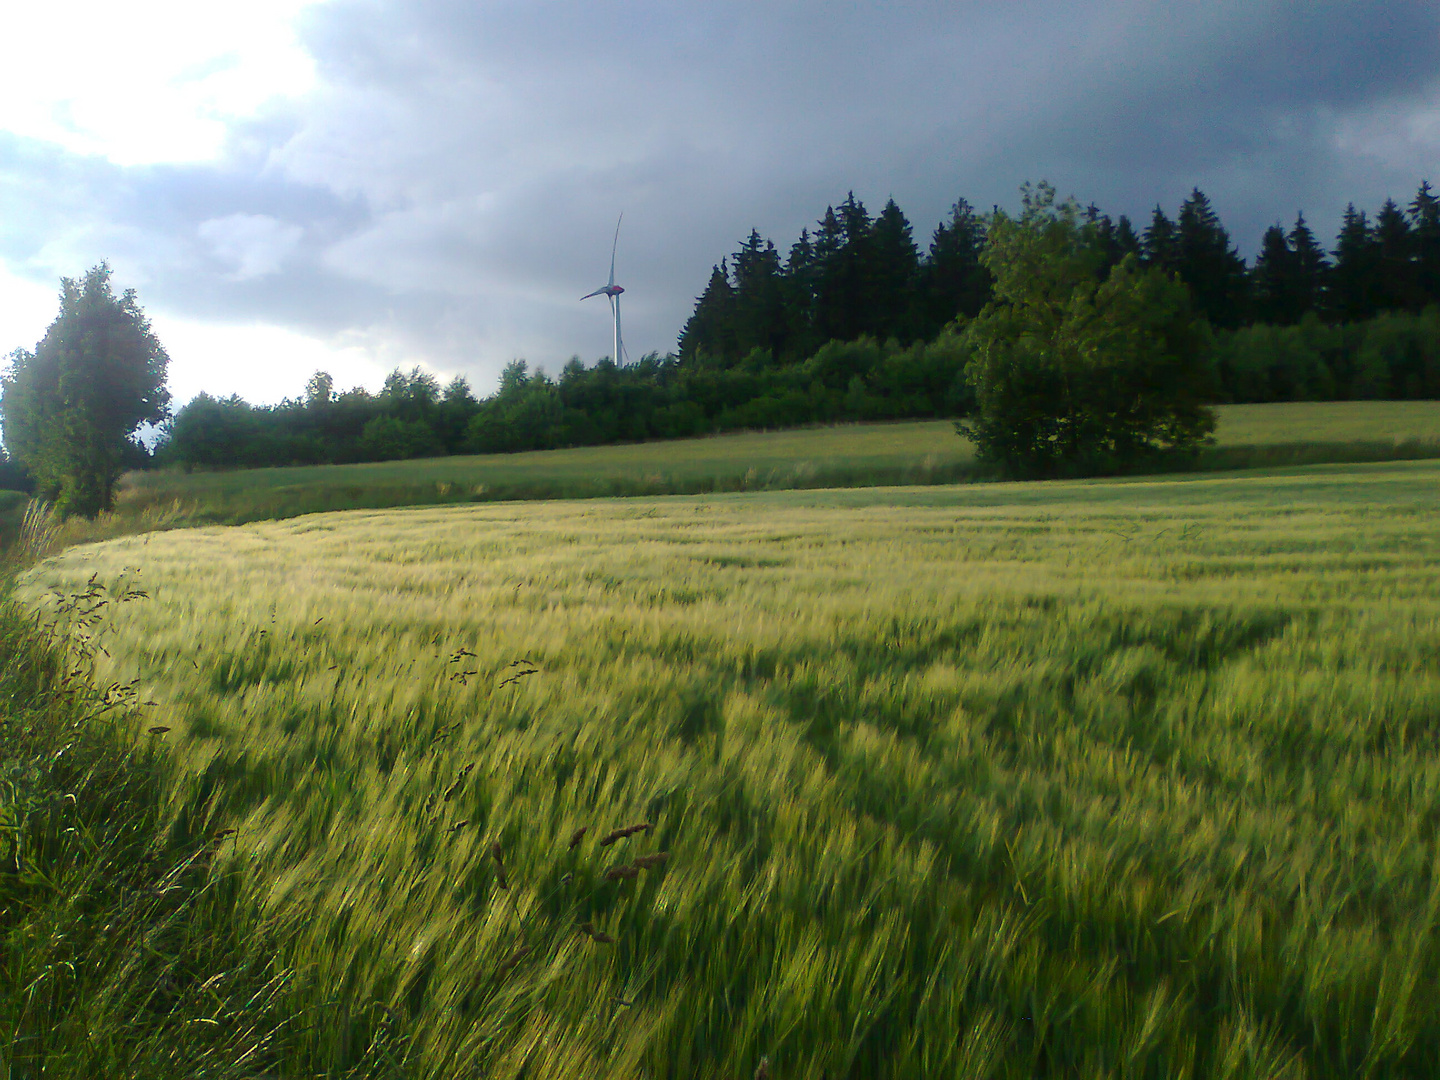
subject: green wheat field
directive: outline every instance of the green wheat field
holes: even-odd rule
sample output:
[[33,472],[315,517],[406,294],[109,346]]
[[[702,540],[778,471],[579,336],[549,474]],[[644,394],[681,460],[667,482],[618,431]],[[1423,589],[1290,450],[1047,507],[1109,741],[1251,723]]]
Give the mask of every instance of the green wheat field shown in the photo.
[[162,817],[174,833],[219,837],[206,873],[243,898],[244,925],[208,926],[207,906],[190,911],[194,934],[225,937],[227,970],[259,972],[265,996],[213,991],[213,1031],[249,1030],[251,1010],[289,1019],[252,1056],[253,1076],[627,1078],[1430,1077],[1440,1061],[1440,744],[1440,462],[1412,461],[1129,480],[769,492],[360,511],[126,537],[64,551],[25,574],[19,592],[39,620],[75,637],[101,683],[161,730],[136,744],[174,763]]

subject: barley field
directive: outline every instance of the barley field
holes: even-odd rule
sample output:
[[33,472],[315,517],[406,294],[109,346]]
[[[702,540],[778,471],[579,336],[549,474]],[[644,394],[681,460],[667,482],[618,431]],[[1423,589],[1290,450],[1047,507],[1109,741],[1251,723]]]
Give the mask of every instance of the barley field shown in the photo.
[[[40,619],[76,635],[101,681],[163,732],[135,737],[173,759],[170,829],[225,838],[209,871],[241,882],[282,1014],[301,1019],[274,1036],[255,1068],[273,1076],[635,1078],[1428,1077],[1440,1059],[1440,867],[1440,463],[1422,461],[1143,480],[857,489],[360,511],[122,538],[64,552],[26,574],[19,591]],[[210,1023],[240,1023],[237,1004]]]

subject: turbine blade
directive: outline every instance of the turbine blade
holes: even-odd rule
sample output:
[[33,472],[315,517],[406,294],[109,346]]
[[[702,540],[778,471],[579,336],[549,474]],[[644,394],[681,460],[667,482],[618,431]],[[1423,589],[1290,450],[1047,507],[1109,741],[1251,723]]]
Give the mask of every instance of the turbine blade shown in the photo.
[[608,285],[613,286],[615,282],[615,273],[616,251],[618,248],[618,233],[620,228],[620,224],[623,219],[623,210],[617,222],[617,226],[612,247],[612,260]]
[[581,300],[590,298],[597,295],[606,294],[606,286],[603,286],[591,293],[581,297]]

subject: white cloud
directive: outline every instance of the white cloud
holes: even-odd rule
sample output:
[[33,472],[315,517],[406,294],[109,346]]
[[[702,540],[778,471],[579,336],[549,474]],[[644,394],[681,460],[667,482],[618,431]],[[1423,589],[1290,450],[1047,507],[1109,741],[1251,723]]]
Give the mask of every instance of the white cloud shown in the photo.
[[237,213],[203,221],[197,228],[198,235],[206,242],[217,257],[234,268],[230,280],[241,281],[262,277],[278,272],[285,259],[295,248],[303,235],[303,229],[295,225],[287,225],[268,215]]
[[232,122],[254,116],[272,99],[302,94],[314,84],[313,62],[297,41],[292,26],[299,12],[315,0],[249,0],[244,4],[197,3],[192,0],[136,0],[123,4],[100,0],[59,3],[27,3],[15,0],[5,6],[5,31],[0,36],[0,129],[58,144],[73,152],[101,155],[120,165],[214,160],[222,151]]
[[170,357],[169,386],[177,408],[203,390],[217,398],[236,394],[253,403],[273,403],[285,397],[299,397],[309,376],[317,370],[329,371],[340,389],[362,386],[377,391],[390,367],[365,346],[328,342],[274,325],[222,325],[151,313],[151,324]]
[[50,288],[16,276],[0,262],[0,355],[7,355],[15,348],[32,349],[58,314],[58,280],[54,288]]

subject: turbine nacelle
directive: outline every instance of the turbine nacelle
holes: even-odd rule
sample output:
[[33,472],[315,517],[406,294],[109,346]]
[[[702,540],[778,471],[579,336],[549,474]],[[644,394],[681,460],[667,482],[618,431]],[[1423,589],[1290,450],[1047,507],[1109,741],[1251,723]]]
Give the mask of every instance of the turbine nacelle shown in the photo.
[[584,295],[581,299],[586,299],[600,295],[605,295],[613,298],[619,295],[626,290],[622,287],[611,284],[602,287],[589,294]]

